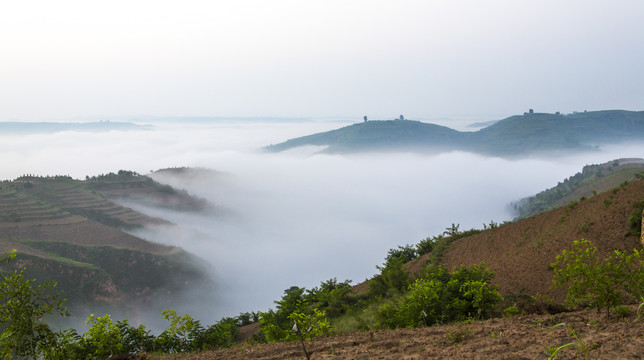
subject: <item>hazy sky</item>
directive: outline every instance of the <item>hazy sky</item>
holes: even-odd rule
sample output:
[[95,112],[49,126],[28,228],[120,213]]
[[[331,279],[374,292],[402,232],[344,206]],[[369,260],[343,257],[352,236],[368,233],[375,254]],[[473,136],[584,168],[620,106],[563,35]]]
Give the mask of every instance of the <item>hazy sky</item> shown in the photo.
[[490,119],[521,113],[529,108],[547,112],[610,109],[641,110],[644,96],[644,0],[441,1],[314,0],[148,1],[43,1],[4,1],[0,6],[0,121],[15,119],[32,120],[60,120],[90,116],[99,117],[150,115],[357,117],[388,118],[403,113],[409,118],[428,116],[477,115]]

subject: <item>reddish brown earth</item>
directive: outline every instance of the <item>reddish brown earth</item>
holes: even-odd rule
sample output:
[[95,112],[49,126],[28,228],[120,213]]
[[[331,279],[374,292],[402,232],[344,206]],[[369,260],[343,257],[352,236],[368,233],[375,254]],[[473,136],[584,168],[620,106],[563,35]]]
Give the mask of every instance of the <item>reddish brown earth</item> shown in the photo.
[[570,249],[573,241],[583,239],[591,241],[598,249],[601,256],[608,256],[609,252],[615,249],[630,251],[643,247],[638,236],[625,236],[629,229],[628,220],[636,203],[644,198],[644,180],[638,180],[628,185],[579,202],[574,206],[569,205],[555,210],[456,241],[444,255],[441,262],[449,269],[462,264],[468,266],[485,262],[496,274],[493,283],[499,285],[501,294],[519,294],[534,295],[538,293],[553,297],[560,302],[565,296],[565,289],[551,290],[553,272],[550,266],[562,249]]
[[[305,342],[306,349],[313,352],[311,359],[493,359],[548,359],[545,347],[556,347],[572,342],[577,343],[562,350],[557,359],[585,358],[583,347],[588,348],[588,357],[592,359],[640,359],[644,357],[644,321],[636,321],[635,311],[637,307],[631,306],[633,312],[629,318],[619,319],[589,310],[551,315],[529,315],[449,325],[436,326],[414,329],[383,330],[351,333],[340,336],[332,336]],[[273,360],[284,359],[306,359],[301,345],[298,341],[288,343],[258,344],[243,343],[231,348],[194,354],[181,354],[156,356],[152,359],[193,360],[222,359],[234,360],[251,359]],[[572,334],[573,330],[578,334],[579,342]]]

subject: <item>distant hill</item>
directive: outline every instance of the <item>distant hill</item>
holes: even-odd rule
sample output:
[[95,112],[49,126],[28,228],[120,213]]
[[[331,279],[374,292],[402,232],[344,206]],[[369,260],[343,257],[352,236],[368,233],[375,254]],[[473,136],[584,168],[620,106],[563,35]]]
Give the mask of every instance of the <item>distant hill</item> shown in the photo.
[[537,113],[527,113],[523,115],[513,116],[496,122],[492,125],[475,132],[461,132],[442,126],[407,120],[368,121],[334,130],[288,140],[282,143],[266,146],[265,151],[278,152],[305,145],[327,146],[324,152],[339,153],[378,151],[406,151],[435,152],[459,150],[489,155],[511,157],[537,153],[577,150],[593,150],[604,144],[617,143],[629,141],[644,141],[644,111],[607,110],[603,111],[576,113],[568,115]]
[[0,266],[0,272],[27,266],[26,275],[42,282],[55,280],[71,308],[82,308],[103,305],[131,309],[182,296],[182,292],[193,287],[212,286],[204,268],[205,262],[179,248],[150,242],[125,232],[150,224],[170,224],[161,219],[150,217],[118,204],[110,199],[126,199],[150,206],[170,208],[177,211],[209,211],[213,206],[203,200],[130,171],[121,171],[79,181],[66,176],[41,177],[27,176],[0,183],[0,252],[6,252],[16,248],[18,252],[17,261]]
[[522,199],[511,205],[518,218],[524,218],[556,208],[563,206],[573,201],[586,197],[591,197],[599,192],[603,192],[615,187],[624,182],[644,177],[644,159],[632,158],[628,159],[618,159],[602,164],[585,166],[582,171],[560,182],[554,187],[543,191],[533,196]]
[[121,131],[142,130],[150,129],[150,125],[139,125],[127,122],[119,122],[101,121],[99,122],[87,122],[83,123],[77,122],[75,123],[71,122],[67,123],[55,122],[0,122],[0,133],[7,134],[42,133],[53,133],[66,131],[100,132],[117,130]]

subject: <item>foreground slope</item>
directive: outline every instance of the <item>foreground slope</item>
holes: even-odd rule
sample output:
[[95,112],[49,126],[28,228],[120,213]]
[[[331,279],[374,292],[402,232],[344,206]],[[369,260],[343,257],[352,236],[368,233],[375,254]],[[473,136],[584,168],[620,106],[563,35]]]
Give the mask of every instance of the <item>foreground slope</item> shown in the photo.
[[567,115],[539,113],[528,113],[507,118],[496,122],[492,125],[476,132],[461,132],[442,126],[407,120],[377,121],[369,121],[330,131],[292,139],[264,148],[270,152],[278,152],[305,145],[326,146],[325,152],[340,153],[378,151],[404,151],[437,152],[458,150],[496,156],[513,157],[533,154],[569,151],[592,151],[603,145],[626,142],[644,142],[644,111],[607,110],[603,111],[576,113]]
[[112,306],[124,305],[131,308],[155,301],[160,297],[178,297],[188,288],[207,285],[209,281],[199,260],[179,248],[153,243],[129,234],[127,230],[135,229],[150,224],[169,224],[163,220],[150,217],[116,203],[108,199],[142,199],[156,204],[196,210],[204,208],[203,201],[157,183],[146,177],[131,172],[123,171],[118,174],[109,174],[80,181],[65,176],[45,177],[24,176],[15,180],[0,182],[0,251],[6,252],[16,248],[18,252],[17,261],[2,267],[4,271],[27,266],[26,275],[41,282],[56,280],[71,308],[104,304]]
[[644,199],[644,180],[636,180],[631,183],[583,200],[576,201],[557,209],[458,240],[444,254],[441,262],[450,269],[461,264],[468,266],[475,264],[486,263],[496,274],[492,282],[499,285],[502,294],[515,294],[534,295],[538,293],[553,297],[556,301],[562,301],[565,295],[565,289],[551,290],[553,272],[550,265],[563,249],[570,249],[573,241],[583,239],[591,241],[598,249],[600,255],[606,256],[614,249],[630,251],[643,246],[639,235],[630,235],[629,217],[635,212],[635,216],[643,216],[635,210],[635,205]]
[[[312,351],[311,359],[462,359],[549,359],[545,347],[556,347],[576,340],[571,334],[571,329],[575,330],[581,343],[590,349],[590,359],[640,359],[644,345],[644,326],[642,321],[636,322],[635,307],[631,306],[633,314],[624,319],[606,317],[589,310],[551,315],[529,315],[449,325],[437,325],[425,328],[366,331],[314,339],[305,343],[307,350]],[[299,342],[255,344],[240,344],[231,348],[194,354],[176,354],[151,357],[155,359],[192,360],[220,359],[233,360],[251,359],[274,360],[306,358]],[[585,358],[583,351],[571,346],[561,352],[557,359]]]

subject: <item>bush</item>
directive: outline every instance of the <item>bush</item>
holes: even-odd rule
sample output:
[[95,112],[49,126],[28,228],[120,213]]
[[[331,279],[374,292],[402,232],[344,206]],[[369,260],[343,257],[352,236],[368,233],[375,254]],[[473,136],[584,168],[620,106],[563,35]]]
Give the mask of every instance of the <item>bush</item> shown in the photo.
[[171,309],[166,309],[162,311],[162,317],[170,322],[170,326],[156,338],[157,349],[167,353],[185,352],[199,349],[195,347],[196,340],[200,337],[204,330],[199,321],[193,319],[190,315],[186,314],[179,316],[175,310]]
[[517,307],[515,306],[510,306],[503,311],[503,316],[506,317],[511,317],[515,316],[519,314],[519,311]]
[[345,313],[356,300],[348,296],[352,288],[350,284],[352,280],[346,280],[343,282],[338,282],[336,278],[333,278],[321,283],[320,287],[315,287],[307,292],[306,298],[314,307],[325,311],[329,317],[335,317]]
[[622,304],[626,297],[640,298],[644,293],[644,251],[633,250],[631,255],[615,249],[606,260],[599,260],[597,253],[597,248],[588,241],[583,239],[573,242],[573,251],[564,250],[561,254],[556,257],[556,261],[553,265],[555,274],[553,282],[555,288],[568,285],[566,301],[569,305],[578,306],[588,306],[599,311],[605,307],[608,314],[610,309]]
[[[56,282],[50,282],[43,285],[33,285],[34,280],[25,279],[24,274],[25,268],[19,271],[15,271],[10,275],[3,276],[0,282],[0,324],[0,357],[4,359],[11,358],[31,358],[48,357],[55,351],[50,349],[57,346],[58,334],[52,331],[43,320],[45,316],[57,313],[64,316],[69,315],[59,294],[55,292]],[[16,249],[6,255],[0,261],[8,262],[16,257]]]
[[417,258],[418,254],[414,246],[409,244],[404,246],[400,246],[396,249],[390,249],[385,259],[384,268],[388,267],[391,263],[398,262],[406,263]]
[[498,292],[498,287],[486,284],[492,278],[493,273],[482,266],[475,266],[468,268],[462,266],[449,275],[443,266],[433,266],[425,272],[423,276],[409,286],[409,291],[397,302],[392,302],[382,306],[378,312],[378,325],[384,328],[415,327],[459,320],[474,316],[481,318],[498,302],[504,300]]

